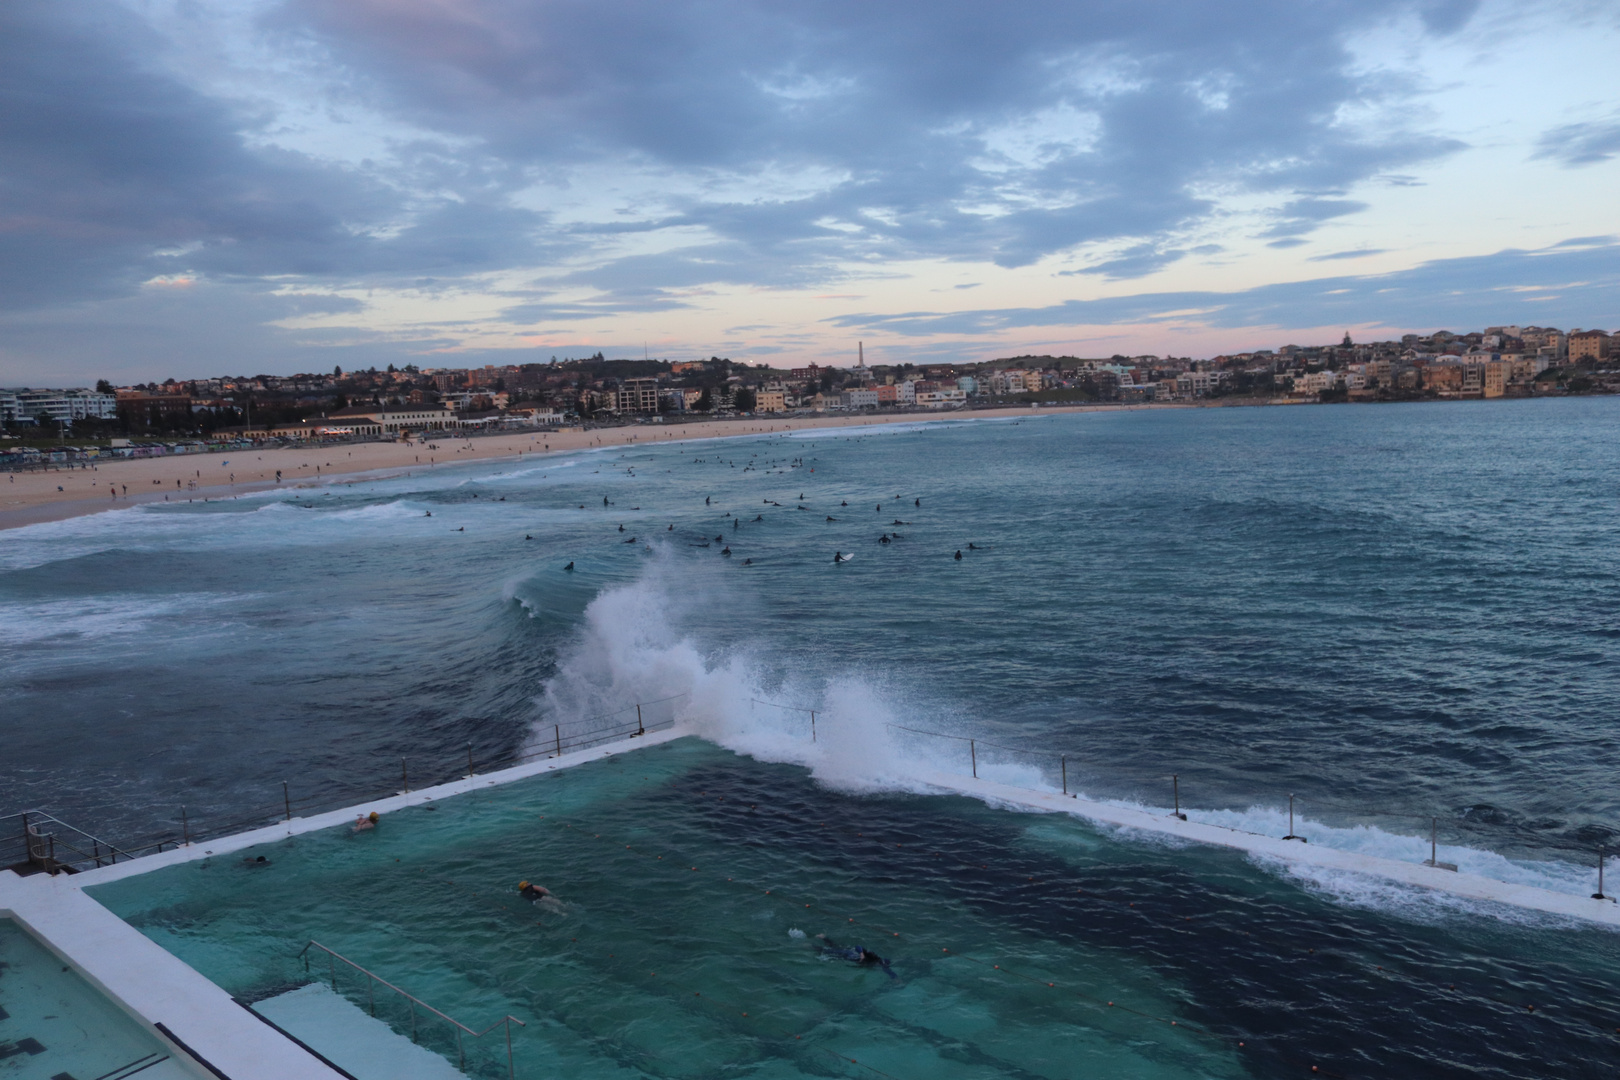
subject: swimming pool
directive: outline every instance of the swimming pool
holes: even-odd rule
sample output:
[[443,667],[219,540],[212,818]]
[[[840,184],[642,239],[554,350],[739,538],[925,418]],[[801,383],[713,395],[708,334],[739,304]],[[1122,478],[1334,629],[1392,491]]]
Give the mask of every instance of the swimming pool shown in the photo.
[[169,1048],[57,958],[12,919],[0,917],[0,1078],[7,1080],[118,1080],[140,1073],[144,1080],[194,1080],[205,1075],[170,1055]]
[[[529,1025],[512,1032],[517,1076],[817,1076],[1137,1078],[1292,1076],[1316,1063],[1329,1075],[1464,1075],[1488,1066],[1496,1076],[1597,1075],[1615,1061],[1615,934],[1532,919],[1514,924],[1470,910],[1392,921],[1388,895],[1371,910],[1257,866],[1235,853],[1112,834],[1072,818],[997,810],[965,798],[829,792],[793,766],[762,764],[689,738],[387,815],[375,832],[334,829],[92,887],[91,895],[236,996],[255,1001],[322,979],[368,1011],[374,1002],[366,980],[322,959],[307,969],[298,953],[312,938],[478,1030],[510,1013]],[[468,1048],[470,1074],[506,1075],[501,1029]],[[896,975],[828,955],[816,934],[883,954]],[[408,1036],[411,1019],[402,1000],[377,990],[376,1014]],[[453,1030],[418,1017],[420,1041],[454,1059]],[[548,885],[557,901],[531,905],[515,894],[521,878]],[[1541,1047],[1533,1063],[1513,1047]]]

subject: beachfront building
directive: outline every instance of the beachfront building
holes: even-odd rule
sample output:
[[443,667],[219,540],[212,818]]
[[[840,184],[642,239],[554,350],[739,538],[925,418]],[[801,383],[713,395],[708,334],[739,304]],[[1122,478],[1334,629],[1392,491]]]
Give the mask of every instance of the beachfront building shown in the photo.
[[637,378],[625,380],[618,389],[616,403],[618,413],[658,413],[659,391],[657,378]]
[[919,388],[916,393],[916,405],[929,408],[941,408],[965,404],[967,395],[962,389],[953,385],[949,386],[937,385],[927,390]]
[[0,418],[9,423],[55,424],[61,422],[69,423],[82,419],[113,419],[117,411],[117,398],[113,395],[84,388],[64,389],[41,389],[17,388],[0,392]]
[[787,411],[785,392],[779,389],[773,390],[760,389],[756,393],[755,411],[765,413]]
[[327,425],[351,425],[356,433],[377,434],[396,434],[404,432],[439,430],[463,426],[450,409],[440,403],[391,406],[361,406],[344,409],[311,422],[312,426]]

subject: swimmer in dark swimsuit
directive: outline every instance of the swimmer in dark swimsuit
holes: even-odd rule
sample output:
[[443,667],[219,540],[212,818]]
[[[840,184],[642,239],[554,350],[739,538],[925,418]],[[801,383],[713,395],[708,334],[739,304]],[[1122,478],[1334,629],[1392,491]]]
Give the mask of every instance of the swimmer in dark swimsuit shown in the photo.
[[890,961],[860,946],[841,947],[824,935],[816,935],[824,943],[820,950],[823,955],[846,960],[863,966],[870,965],[880,966],[891,979],[897,978],[890,965]]
[[533,884],[527,881],[520,881],[518,891],[523,898],[533,901],[537,901],[551,896],[550,891],[543,886]]

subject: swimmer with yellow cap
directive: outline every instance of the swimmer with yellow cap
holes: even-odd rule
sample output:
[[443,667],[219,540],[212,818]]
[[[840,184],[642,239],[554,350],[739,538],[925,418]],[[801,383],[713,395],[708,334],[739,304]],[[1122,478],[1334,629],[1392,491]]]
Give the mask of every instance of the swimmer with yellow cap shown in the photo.
[[379,819],[379,815],[375,810],[366,815],[358,817],[351,830],[356,833],[376,828]]
[[525,880],[519,882],[518,889],[521,896],[532,901],[537,901],[551,896],[550,891],[544,887]]

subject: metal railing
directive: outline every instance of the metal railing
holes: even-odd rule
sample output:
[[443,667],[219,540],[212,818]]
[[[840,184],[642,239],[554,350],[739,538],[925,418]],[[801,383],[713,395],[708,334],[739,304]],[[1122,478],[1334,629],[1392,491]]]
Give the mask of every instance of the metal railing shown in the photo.
[[455,1019],[312,938],[294,958],[303,960],[306,973],[310,972],[309,951],[313,948],[325,952],[329,958],[331,984],[334,993],[338,993],[337,967],[338,961],[366,976],[370,1015],[376,1016],[375,987],[379,984],[405,998],[410,1004],[413,1043],[418,1042],[417,1007],[451,1024],[455,1032],[458,1055],[458,1069],[466,1071],[465,1036],[478,1039],[499,1027],[504,1029],[508,1064],[509,1080],[516,1080],[510,1028],[514,1022],[520,1027],[527,1027],[524,1022],[509,1014],[494,1022],[482,1031],[477,1031]]
[[[282,799],[233,809],[230,820],[205,820],[193,824],[186,806],[179,807],[179,827],[138,841],[112,844],[43,811],[30,809],[0,817],[0,869],[11,867],[21,872],[71,873],[263,827],[278,822],[412,791],[411,759],[399,758],[400,771],[391,790],[379,790],[379,780],[350,784],[318,794],[293,796],[291,781],[280,781]],[[645,714],[646,708],[690,696],[684,693],[630,704],[624,708],[570,722],[566,735],[561,724],[553,724],[553,738],[541,740],[535,749],[478,761],[473,744],[467,742],[465,756],[448,770],[442,763],[424,774],[419,768],[414,777],[418,789],[481,775],[478,770],[503,769],[619,740],[633,739],[674,725],[674,716],[654,720]],[[596,723],[634,713],[634,722],[601,725]],[[21,828],[5,827],[15,820]]]
[[[1297,801],[1354,819],[1375,819],[1406,826],[1415,837],[1429,840],[1429,856],[1422,864],[1455,872],[1458,866],[1438,859],[1438,837],[1444,823],[1457,843],[1505,844],[1531,850],[1549,851],[1569,856],[1593,858],[1598,874],[1598,887],[1593,899],[1614,899],[1603,888],[1603,873],[1607,844],[1559,843],[1543,837],[1530,840],[1503,833],[1486,831],[1489,827],[1457,815],[1376,810],[1328,798],[1296,796],[1293,792],[1287,794],[1288,832],[1282,839],[1309,842],[1295,827]],[[885,722],[885,729],[965,745],[970,777],[979,778],[978,750],[985,749],[1039,761],[1041,770],[1056,779],[1061,794],[1078,798],[1078,793],[1068,790],[1068,758],[1085,761],[1084,755],[1067,752],[994,743],[979,738]],[[1179,773],[1162,774],[1173,807],[1169,815],[1187,821],[1187,814],[1181,810]],[[809,708],[750,698],[751,703],[811,715],[813,736],[814,712]]]
[[[137,857],[136,853],[152,850],[153,845],[128,849],[114,845],[40,810],[28,810],[0,817],[0,822],[19,822],[23,859],[11,864],[11,868],[50,873],[74,872],[82,862],[98,866],[116,863],[121,855],[127,860]],[[166,838],[158,842],[158,846],[175,842]],[[61,835],[58,830],[66,831],[67,836]]]

